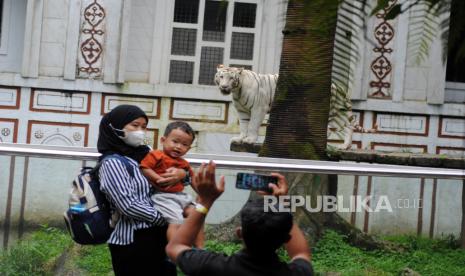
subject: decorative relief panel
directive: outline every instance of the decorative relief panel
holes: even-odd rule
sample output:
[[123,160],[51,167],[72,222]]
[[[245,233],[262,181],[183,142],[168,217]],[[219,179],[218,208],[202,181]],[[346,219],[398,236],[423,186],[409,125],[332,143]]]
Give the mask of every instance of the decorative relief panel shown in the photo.
[[187,100],[175,99],[171,99],[170,115],[169,119],[178,120],[196,121],[203,122],[209,122],[222,123],[226,124],[228,120],[228,102],[199,101]]
[[389,11],[397,2],[397,0],[389,0],[386,8],[379,11],[375,16],[376,17],[374,33],[374,37],[378,43],[373,49],[374,53],[374,58],[371,63],[371,80],[369,84],[370,88],[369,93],[369,97],[380,98],[391,98],[390,90],[391,86],[392,69],[391,56],[393,49],[395,31],[390,20],[386,20],[385,16]]
[[16,143],[17,141],[18,120],[16,119],[6,119],[0,118],[0,144],[1,142],[8,143]]
[[27,143],[34,144],[56,145],[61,146],[73,146],[86,147],[88,142],[88,133],[89,125],[87,124],[61,123],[55,122],[33,121],[29,121],[28,124]]
[[439,154],[443,154],[456,157],[460,157],[465,158],[465,147],[444,147],[438,146],[436,149],[436,153]]
[[78,66],[78,76],[85,78],[98,78],[102,76],[102,56],[105,33],[105,19],[106,13],[101,0],[83,0],[82,5],[83,9],[81,13],[81,25],[79,45]]
[[35,111],[46,111],[57,112],[76,113],[89,114],[90,110],[91,100],[90,93],[82,92],[65,92],[49,90],[33,89],[31,95],[30,106],[30,110]]
[[385,143],[381,143],[371,142],[371,147],[373,150],[389,152],[395,152],[416,153],[427,153],[427,146],[425,145],[413,145],[405,144]]
[[119,96],[111,94],[103,94],[102,103],[102,109],[101,111],[102,115],[107,113],[115,107],[119,105],[126,104],[135,105],[139,107],[146,113],[149,118],[159,118],[160,114],[160,98],[152,97],[128,96]]
[[157,129],[147,128],[146,132],[146,137],[145,141],[144,141],[146,145],[150,145],[153,149],[157,149],[158,145],[158,137],[159,130]]
[[439,127],[439,131],[438,135],[439,137],[456,138],[465,138],[465,118],[449,117],[440,117]]
[[16,87],[0,86],[0,109],[19,109],[20,99],[20,88]]
[[[361,111],[357,111],[353,110],[352,112],[352,116],[353,114],[355,120],[355,124],[360,126],[363,127],[364,119],[364,113]],[[354,132],[360,132],[360,131],[356,129]]]
[[406,115],[400,114],[392,114],[376,113],[373,122],[373,128],[375,128],[375,123],[378,127],[377,133],[387,133],[405,135],[423,136],[427,136],[429,131],[429,117],[427,116]]

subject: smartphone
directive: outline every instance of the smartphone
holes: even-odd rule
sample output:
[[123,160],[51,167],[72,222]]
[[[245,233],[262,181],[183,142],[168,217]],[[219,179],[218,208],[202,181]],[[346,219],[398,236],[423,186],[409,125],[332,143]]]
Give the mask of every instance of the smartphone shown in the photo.
[[277,184],[278,181],[277,177],[275,177],[268,175],[257,174],[247,173],[237,173],[236,184],[236,188],[241,189],[246,189],[250,190],[259,191],[272,192],[272,189],[268,187],[268,184],[271,183]]

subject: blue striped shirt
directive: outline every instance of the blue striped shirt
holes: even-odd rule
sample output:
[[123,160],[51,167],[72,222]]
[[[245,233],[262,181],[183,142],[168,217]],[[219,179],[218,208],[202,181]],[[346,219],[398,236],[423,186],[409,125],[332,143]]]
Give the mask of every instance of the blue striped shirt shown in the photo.
[[134,231],[158,225],[165,225],[165,220],[155,208],[150,198],[150,185],[145,177],[141,174],[138,163],[131,158],[125,157],[128,160],[134,172],[134,177],[131,177],[124,163],[115,158],[105,159],[102,164],[99,170],[99,177],[101,185],[100,189],[106,194],[112,208],[116,209],[121,214],[118,222],[108,241],[109,244],[126,245],[131,244],[134,240]]

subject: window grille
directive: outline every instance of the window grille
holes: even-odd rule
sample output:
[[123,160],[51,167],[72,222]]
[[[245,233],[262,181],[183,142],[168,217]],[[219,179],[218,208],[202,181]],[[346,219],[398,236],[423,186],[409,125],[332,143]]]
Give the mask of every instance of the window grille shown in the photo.
[[174,22],[187,23],[197,23],[198,21],[199,4],[199,0],[177,0],[175,1]]
[[256,44],[255,39],[259,37],[257,18],[260,0],[247,0],[247,3],[237,1],[207,0],[174,0],[174,14],[172,26],[171,43],[169,61],[169,82],[206,85],[214,85],[214,77],[218,64],[232,64],[238,68],[252,69],[252,64],[255,64],[254,48]]
[[170,63],[169,82],[172,83],[181,83],[192,84],[193,77],[194,63],[194,62],[171,60]]
[[226,17],[227,11],[227,2],[213,1],[209,1],[207,0],[205,4],[205,8],[203,30],[203,38],[201,38],[205,41],[217,41],[224,42],[225,40]]
[[195,55],[196,41],[197,31],[196,29],[178,28],[173,28],[172,42],[171,55],[180,55],[193,56]]
[[202,47],[201,55],[200,68],[199,80],[199,84],[214,85],[214,76],[216,72],[217,65],[222,63],[224,50],[223,48],[215,47]]
[[250,33],[245,33],[233,32],[232,34],[231,45],[231,52],[230,56],[232,59],[251,60],[253,59],[254,37],[254,34]]
[[234,27],[238,27],[255,28],[256,10],[257,5],[256,4],[246,3],[240,3],[236,2],[234,5],[234,10],[233,25]]

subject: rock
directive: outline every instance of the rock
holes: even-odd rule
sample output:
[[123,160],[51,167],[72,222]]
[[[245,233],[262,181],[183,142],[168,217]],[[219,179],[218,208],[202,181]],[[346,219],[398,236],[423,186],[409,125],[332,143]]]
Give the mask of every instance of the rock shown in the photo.
[[255,153],[259,153],[260,150],[262,145],[261,143],[248,144],[246,143],[234,143],[234,142],[230,144],[230,150],[236,152],[242,152]]
[[400,271],[399,276],[420,276],[422,275],[412,269],[407,267],[405,268]]

